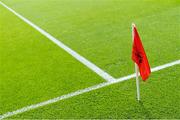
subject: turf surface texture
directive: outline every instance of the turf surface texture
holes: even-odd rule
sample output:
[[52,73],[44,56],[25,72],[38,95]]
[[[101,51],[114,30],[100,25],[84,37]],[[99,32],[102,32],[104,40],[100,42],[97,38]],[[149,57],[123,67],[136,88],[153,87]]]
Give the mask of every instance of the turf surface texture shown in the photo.
[[[65,44],[89,60],[114,77],[117,78],[130,74],[134,72],[134,67],[130,58],[132,45],[131,36],[131,23],[135,22],[137,26],[149,60],[151,67],[153,67],[180,59],[180,2],[179,0],[166,0],[166,2],[162,0],[131,0],[44,0],[0,0],[10,7],[63,42]],[[104,80],[46,38],[6,9],[0,5],[0,102],[0,115],[20,108],[26,106],[40,102],[71,92],[104,82]],[[136,102],[136,88],[134,79],[127,81],[78,96],[14,116],[11,118],[180,118],[180,95],[179,91],[180,75],[180,64],[167,69],[153,73],[147,83],[141,82],[141,89],[142,103]]]

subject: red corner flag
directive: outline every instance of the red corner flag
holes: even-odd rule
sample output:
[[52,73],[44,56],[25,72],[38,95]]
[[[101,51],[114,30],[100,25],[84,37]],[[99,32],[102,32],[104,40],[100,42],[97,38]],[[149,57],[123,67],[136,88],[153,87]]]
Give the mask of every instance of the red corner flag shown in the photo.
[[151,72],[147,57],[142,44],[141,40],[137,31],[137,29],[135,25],[133,23],[133,29],[132,27],[133,31],[132,30],[133,34],[132,32],[133,36],[133,41],[132,56],[132,60],[138,65],[141,77],[142,77],[143,81],[147,81],[146,80],[149,76]]

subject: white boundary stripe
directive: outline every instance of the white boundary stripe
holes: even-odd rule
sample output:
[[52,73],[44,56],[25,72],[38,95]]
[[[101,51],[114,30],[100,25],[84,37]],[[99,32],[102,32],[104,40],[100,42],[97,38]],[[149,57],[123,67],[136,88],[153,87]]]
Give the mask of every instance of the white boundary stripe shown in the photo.
[[[151,72],[155,72],[160,70],[163,69],[170,67],[175,65],[180,64],[180,60],[177,60],[166,64],[155,67],[151,69]],[[136,74],[132,74],[127,76],[128,78],[129,79],[133,78],[137,75]],[[123,78],[118,78],[115,80],[120,80]],[[125,79],[127,79],[126,77]],[[140,75],[140,74],[139,73],[139,75]]]
[[107,81],[113,81],[115,80],[112,76],[107,73],[91,62],[73,50],[61,42],[59,42],[61,41],[57,39],[45,31],[33,23],[26,18],[21,15],[13,10],[13,9],[10,8],[2,2],[0,0],[0,4],[13,13],[18,17],[31,26],[38,31],[43,35],[53,42],[57,45],[63,49],[75,58],[86,66],[93,71],[103,78]]
[[[68,94],[57,97],[46,101],[35,104],[28,106],[22,108],[11,112],[8,112],[0,116],[0,119],[6,118],[14,115],[18,114],[38,108],[50,104],[63,100],[76,96],[82,94],[98,89],[111,85],[117,83],[136,77],[136,75],[134,74],[132,74],[130,75],[116,79],[116,81],[108,82],[101,83],[94,86],[89,87],[84,89],[79,90]],[[178,61],[174,61],[170,63],[169,63],[159,66],[152,68],[152,72],[159,71],[159,70],[167,68],[175,65],[180,64],[180,60],[176,60]]]
[[153,72],[158,71],[165,68],[170,67],[175,65],[180,64],[180,60],[179,60],[169,63],[159,66],[155,67],[150,70]]

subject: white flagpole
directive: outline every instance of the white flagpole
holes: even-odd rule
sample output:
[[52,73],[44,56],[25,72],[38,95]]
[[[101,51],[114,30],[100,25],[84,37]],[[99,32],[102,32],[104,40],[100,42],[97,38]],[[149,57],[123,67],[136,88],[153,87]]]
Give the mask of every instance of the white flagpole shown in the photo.
[[[139,69],[138,71],[138,66],[135,62],[135,67],[136,77],[136,81],[137,95],[137,100],[140,101],[140,86],[139,82],[138,73]],[[132,40],[134,43],[134,31],[133,31],[135,26],[134,22],[133,24],[132,22]]]

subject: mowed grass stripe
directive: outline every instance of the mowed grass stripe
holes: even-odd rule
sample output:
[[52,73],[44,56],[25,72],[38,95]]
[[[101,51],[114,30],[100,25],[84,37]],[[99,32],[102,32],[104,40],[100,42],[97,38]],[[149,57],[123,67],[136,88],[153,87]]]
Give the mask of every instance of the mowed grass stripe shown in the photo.
[[147,82],[141,81],[141,94],[142,100],[140,103],[136,101],[136,87],[135,80],[131,80],[110,86],[94,91],[66,100],[59,102],[27,112],[11,117],[17,119],[44,119],[42,118],[51,119],[81,119],[91,119],[89,118],[103,119],[112,118],[110,119],[121,118],[131,119],[140,118],[146,119],[155,118],[176,118],[180,118],[180,100],[179,102],[180,95],[180,91],[178,86],[180,81],[179,74],[180,76],[180,65],[178,65],[153,73]]
[[42,28],[50,33],[57,38],[63,40],[61,41],[83,56],[94,63],[114,77],[117,78],[134,72],[134,69],[128,69],[134,66],[130,58],[132,46],[131,33],[131,23],[135,21],[139,32],[151,66],[154,67],[174,60],[180,58],[180,37],[179,33],[180,29],[180,21],[179,17],[180,5],[180,0],[166,0],[166,3],[162,0],[132,0],[109,0],[61,0],[29,0],[1,0],[16,11],[35,23]]
[[1,65],[0,74],[0,114],[29,105],[44,101],[58,96],[94,85],[105,81],[102,78],[75,59],[65,51],[61,49],[38,32],[18,18],[4,7],[0,5],[0,67]]
[[24,17],[22,16],[18,13],[12,9],[10,8],[6,5],[0,1],[1,6],[2,5],[17,16],[18,17],[31,26],[38,31],[43,35],[47,37],[50,40],[63,49],[71,55],[76,59],[86,66],[93,71],[103,78],[107,81],[114,81],[114,78],[110,75],[94,64],[76,52],[67,46],[51,35],[36,25]]
[[[129,55],[131,54],[131,41],[127,40],[130,36],[130,29],[128,30],[129,25],[135,17],[137,17],[136,21],[140,33],[151,64],[153,67],[160,64],[165,63],[168,61],[174,60],[179,58],[179,32],[178,32],[180,28],[178,11],[180,7],[178,7],[179,3],[178,0],[168,0],[165,2],[160,0],[158,3],[154,0],[148,1],[148,4],[143,1],[135,0],[139,6],[137,6],[130,0],[128,2],[124,1],[120,1],[124,3],[116,2],[118,1],[101,0],[100,4],[95,0],[90,4],[91,8],[87,14],[87,11],[81,8],[83,6],[89,9],[89,4],[85,2],[87,6],[80,4],[75,4],[70,0],[67,2],[71,4],[66,4],[65,0],[60,1],[58,0],[51,1],[47,0],[39,0],[38,2],[34,0],[29,1],[19,0],[6,0],[5,2],[24,15],[33,20],[33,21],[47,30],[58,38],[62,38],[61,35],[63,36],[63,42],[69,41],[68,45],[73,47],[73,50],[77,46],[76,50],[84,56],[91,57],[91,59],[105,67],[104,69],[108,71],[117,77],[124,75],[131,73],[135,69],[129,69],[133,67],[132,62]],[[60,5],[65,6],[69,9],[69,14],[61,14],[66,18],[61,20],[60,10],[57,8],[63,8],[62,12],[68,10]],[[168,111],[167,112],[168,115],[173,115],[172,112],[177,117],[178,110],[176,108],[174,112]],[[127,111],[131,116],[125,113],[127,117],[131,117],[135,116],[134,111],[130,110],[132,113]],[[82,6],[78,9],[83,12],[76,12],[73,8],[79,8],[75,5]],[[173,79],[177,79],[176,78],[179,72],[175,73],[177,66],[174,71]],[[122,116],[117,114],[112,109],[112,116]],[[61,113],[65,116],[67,115],[74,114],[70,112],[68,113]],[[74,116],[84,116],[83,113],[77,114]],[[96,112],[99,114],[97,115],[100,119],[103,114]],[[166,75],[169,80],[173,77],[172,76]],[[104,6],[104,2],[107,2],[109,6]],[[161,79],[165,80],[166,79],[161,77],[157,80],[162,81]],[[122,22],[121,16],[123,16],[125,22]],[[62,25],[66,28],[71,28],[69,29],[62,29]],[[152,95],[157,92],[152,93],[151,91],[147,91]],[[92,111],[87,109],[82,112]],[[133,13],[140,13],[140,16]],[[114,16],[114,11],[118,17]],[[135,15],[132,20],[131,15]],[[124,31],[120,35],[119,31]],[[171,103],[173,98],[169,98]],[[159,109],[157,114],[161,114]],[[152,15],[145,14],[150,12]],[[158,102],[162,103],[164,99]],[[171,110],[172,110],[176,107],[173,106]],[[122,12],[126,10],[126,14]],[[161,110],[166,114],[165,110]],[[51,110],[47,112],[51,114]],[[145,13],[142,16],[141,12]],[[161,88],[159,86],[155,89]],[[84,12],[86,14],[80,14]],[[90,18],[86,17],[90,15]],[[113,115],[114,112],[117,115]],[[39,116],[36,113],[35,116]],[[75,15],[70,14],[75,13]],[[81,13],[77,15],[76,13]],[[81,19],[76,19],[80,17]],[[117,9],[119,8],[124,10]],[[165,92],[167,89],[164,89]],[[154,6],[153,4],[157,4]],[[115,19],[115,21],[111,20]],[[165,76],[165,72],[163,75]],[[106,114],[107,112],[103,113]]]
[[[120,78],[115,81],[111,82],[106,82],[90,87],[76,91],[65,95],[60,96],[56,98],[51,99],[43,102],[39,103],[24,107],[20,109],[10,112],[8,112],[2,115],[0,118],[1,119],[13,116],[17,114],[23,113],[31,110],[51,104],[55,103],[59,101],[63,100],[76,96],[86,93],[96,90],[101,88],[106,87],[110,85],[118,83],[123,81],[128,80],[132,78],[135,78],[136,77],[134,74],[132,75],[125,76]],[[175,61],[170,63],[168,63],[164,65],[158,66],[154,68],[152,68],[152,72],[155,72],[172,66],[180,64],[180,60]]]

